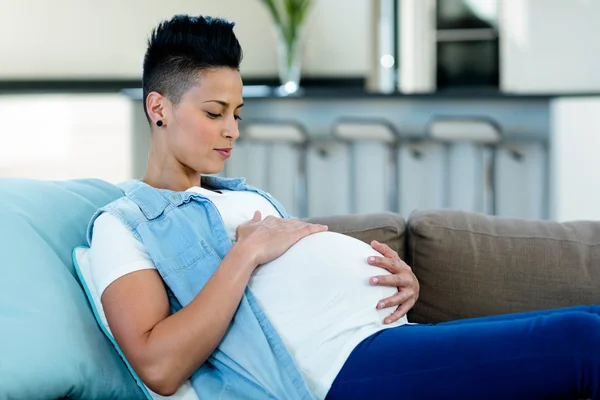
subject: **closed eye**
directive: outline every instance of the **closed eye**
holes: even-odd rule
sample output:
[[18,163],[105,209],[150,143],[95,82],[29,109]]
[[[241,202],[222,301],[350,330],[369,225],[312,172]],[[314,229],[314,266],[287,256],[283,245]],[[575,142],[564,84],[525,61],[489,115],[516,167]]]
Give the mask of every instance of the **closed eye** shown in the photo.
[[210,112],[206,112],[207,115],[211,118],[217,118],[221,116],[221,114],[215,114]]
[[241,116],[237,115],[235,115],[234,118],[239,121],[241,121],[242,120]]

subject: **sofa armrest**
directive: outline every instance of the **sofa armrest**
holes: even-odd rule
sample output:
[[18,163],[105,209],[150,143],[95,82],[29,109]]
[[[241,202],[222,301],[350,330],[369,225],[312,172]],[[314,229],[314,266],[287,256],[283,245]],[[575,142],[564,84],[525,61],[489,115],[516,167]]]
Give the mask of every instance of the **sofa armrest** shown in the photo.
[[407,232],[407,261],[412,267],[421,284],[420,298],[408,317],[412,322],[433,323],[465,318],[563,307],[600,302],[600,222],[583,221],[564,223],[503,218],[457,211],[440,210],[414,212],[409,218]]
[[389,246],[399,254],[401,258],[404,258],[405,252],[405,232],[406,224],[404,219],[400,215],[392,213],[377,213],[375,214],[334,216],[307,218],[306,221],[313,223],[324,224],[328,226],[330,231],[345,234],[360,240],[368,244],[374,239]]

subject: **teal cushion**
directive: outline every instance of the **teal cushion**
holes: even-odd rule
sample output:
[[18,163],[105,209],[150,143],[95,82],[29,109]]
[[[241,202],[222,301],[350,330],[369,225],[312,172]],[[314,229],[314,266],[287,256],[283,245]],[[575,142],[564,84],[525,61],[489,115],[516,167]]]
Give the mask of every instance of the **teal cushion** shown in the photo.
[[120,357],[97,324],[74,270],[71,257],[73,248],[87,244],[85,237],[86,227],[93,213],[99,208],[123,195],[119,188],[106,182],[91,179],[59,182],[40,181],[21,179],[0,179],[0,328],[0,398],[83,398],[87,399],[114,398],[141,399],[146,398]]
[[126,358],[120,347],[109,330],[104,326],[108,324],[101,305],[101,297],[93,283],[90,266],[89,255],[90,247],[86,246],[81,246],[74,249],[72,254],[73,264],[78,277],[79,281],[83,288],[96,320],[103,332],[119,354],[139,386],[144,393],[148,400],[152,400],[152,396],[149,391],[150,390],[142,381]]

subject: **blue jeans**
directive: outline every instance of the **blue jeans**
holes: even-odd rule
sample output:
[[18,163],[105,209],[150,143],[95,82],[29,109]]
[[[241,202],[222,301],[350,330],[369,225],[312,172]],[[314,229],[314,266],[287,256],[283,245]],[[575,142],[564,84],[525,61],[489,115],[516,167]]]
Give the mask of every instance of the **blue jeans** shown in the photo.
[[453,399],[563,399],[600,398],[600,306],[580,306],[561,309],[469,319],[438,324],[408,325],[381,331],[366,339],[355,348],[336,378],[328,394],[327,399]]

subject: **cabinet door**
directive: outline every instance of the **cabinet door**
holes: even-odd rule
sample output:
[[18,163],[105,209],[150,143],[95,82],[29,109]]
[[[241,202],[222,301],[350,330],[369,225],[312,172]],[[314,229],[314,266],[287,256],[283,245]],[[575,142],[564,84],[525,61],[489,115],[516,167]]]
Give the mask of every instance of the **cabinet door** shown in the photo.
[[300,185],[300,171],[299,169],[300,153],[298,148],[286,143],[275,142],[269,146],[269,159],[267,175],[268,182],[267,187],[268,192],[270,193],[283,204],[289,215],[297,217],[304,217],[304,215],[300,215],[299,205],[298,191],[303,189]]
[[339,142],[328,141],[312,143],[308,150],[307,161],[308,187],[308,214],[312,217],[350,214],[351,210],[350,205],[350,175],[348,166],[350,159],[348,146]]
[[408,181],[401,184],[406,188],[402,191],[412,191],[416,193],[403,193],[401,200],[403,212],[408,213],[415,208],[444,208],[472,212],[487,212],[491,207],[492,192],[490,187],[492,183],[489,178],[489,163],[494,162],[491,150],[470,142],[459,142],[449,144],[438,143],[416,146],[410,146],[402,151],[401,180]]
[[445,177],[445,190],[447,198],[445,206],[451,209],[473,212],[485,212],[484,200],[485,172],[484,159],[486,153],[481,147],[472,143],[456,143],[446,147],[444,169],[446,170]]
[[547,204],[548,200],[546,194],[547,178],[546,174],[547,156],[545,146],[540,143],[506,143],[498,150],[496,161],[497,205],[497,214],[501,216],[534,219],[542,219],[547,218]]
[[413,210],[442,208],[444,196],[443,190],[444,186],[443,182],[444,174],[443,161],[444,149],[442,145],[430,142],[420,142],[416,143],[403,143],[398,150],[398,168],[399,206],[400,214],[407,218]]
[[351,161],[350,170],[352,174],[351,183],[351,203],[352,211],[360,214],[377,213],[387,211],[391,211],[389,205],[390,177],[390,151],[388,145],[379,142],[371,141],[358,141],[349,145],[351,149]]
[[561,0],[519,0],[517,1],[501,1],[500,14],[500,67],[501,91],[517,93],[547,93],[596,92],[600,90],[600,56],[600,49],[598,16],[600,15],[600,2],[596,0],[565,1]]

